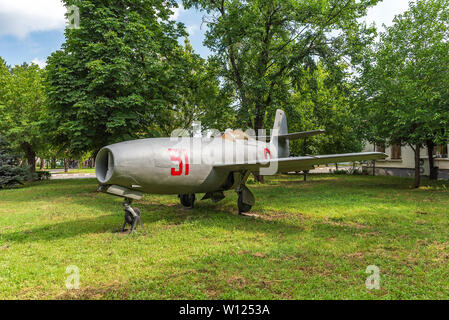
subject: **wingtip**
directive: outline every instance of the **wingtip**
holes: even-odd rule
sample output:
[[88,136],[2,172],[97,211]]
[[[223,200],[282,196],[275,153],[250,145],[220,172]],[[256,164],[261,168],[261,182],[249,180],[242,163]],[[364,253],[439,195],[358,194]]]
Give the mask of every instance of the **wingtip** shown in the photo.
[[376,152],[374,153],[380,157],[380,158],[384,159],[388,158],[388,155],[384,153],[380,152]]

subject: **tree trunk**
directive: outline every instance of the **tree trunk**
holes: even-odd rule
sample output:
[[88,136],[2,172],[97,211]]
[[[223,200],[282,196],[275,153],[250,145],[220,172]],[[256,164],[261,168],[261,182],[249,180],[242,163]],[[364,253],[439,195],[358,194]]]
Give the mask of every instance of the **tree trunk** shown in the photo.
[[64,172],[67,173],[68,171],[69,162],[68,159],[64,159]]
[[415,171],[414,188],[419,188],[420,186],[420,179],[421,175],[420,168],[420,153],[421,145],[419,144],[417,144],[414,149],[415,155]]
[[256,132],[256,136],[258,137],[260,133],[259,130],[265,129],[264,128],[264,118],[260,111],[258,111],[256,115],[256,117],[254,123],[254,129]]
[[31,180],[34,179],[35,174],[36,170],[36,154],[33,149],[31,145],[27,143],[24,143],[22,146],[23,151],[24,151],[26,159],[27,159],[27,163],[29,167],[30,175],[31,175],[30,178]]
[[52,157],[51,160],[51,169],[56,169],[56,157]]
[[40,170],[42,171],[44,167],[44,159],[42,158],[40,158]]
[[426,142],[427,152],[428,150],[429,168],[429,176],[430,180],[438,180],[438,174],[439,168],[435,167],[435,163],[433,153],[433,149],[434,151],[435,144],[433,141],[429,140]]
[[36,155],[32,150],[29,154],[28,152],[26,156],[27,157],[27,161],[29,166],[31,177],[32,180],[34,176],[36,171]]

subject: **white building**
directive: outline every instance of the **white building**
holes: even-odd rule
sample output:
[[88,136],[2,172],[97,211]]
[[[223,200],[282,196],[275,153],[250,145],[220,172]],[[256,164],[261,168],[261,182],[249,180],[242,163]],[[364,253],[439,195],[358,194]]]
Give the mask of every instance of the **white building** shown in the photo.
[[[374,151],[385,152],[389,157],[384,160],[376,161],[375,168],[376,166],[376,174],[385,175],[407,177],[414,177],[415,164],[414,159],[414,150],[409,146],[402,146],[395,145],[388,147],[381,147],[370,144],[365,146],[365,151],[369,152]],[[449,179],[449,153],[448,155],[449,145],[441,145],[434,148],[435,161],[435,166],[439,168],[439,179]],[[420,152],[421,164],[421,174],[428,177],[430,172],[429,167],[428,153],[427,149],[423,148]]]

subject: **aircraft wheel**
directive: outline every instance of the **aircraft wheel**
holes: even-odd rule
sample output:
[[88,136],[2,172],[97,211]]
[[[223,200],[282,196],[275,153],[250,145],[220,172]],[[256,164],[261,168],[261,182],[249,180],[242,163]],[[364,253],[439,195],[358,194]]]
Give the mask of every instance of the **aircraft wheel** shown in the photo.
[[183,195],[179,195],[180,200],[181,204],[185,207],[192,208],[194,207],[195,198],[195,194],[181,194]]
[[251,210],[252,206],[247,204],[243,203],[243,197],[241,193],[240,193],[238,197],[238,204],[239,214],[246,213],[247,213]]

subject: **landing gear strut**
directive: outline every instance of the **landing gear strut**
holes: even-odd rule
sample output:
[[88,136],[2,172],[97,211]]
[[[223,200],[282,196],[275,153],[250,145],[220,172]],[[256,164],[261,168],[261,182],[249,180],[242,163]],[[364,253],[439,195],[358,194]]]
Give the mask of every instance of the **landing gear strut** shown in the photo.
[[195,200],[196,199],[195,194],[180,194],[179,196],[181,204],[185,207],[193,209]]
[[143,225],[141,219],[141,213],[139,209],[131,206],[132,200],[133,199],[125,198],[123,205],[125,213],[123,226],[122,227],[121,232],[124,232],[127,224],[131,225],[130,233],[131,233],[136,229],[137,225],[138,222],[143,229]]
[[251,192],[246,186],[245,184],[251,172],[247,171],[245,172],[241,172],[238,183],[236,189],[236,191],[238,195],[238,205],[239,215],[244,215],[250,211],[252,207],[255,203],[255,199],[253,194]]
[[241,191],[238,195],[238,203],[239,215],[244,215],[242,214],[247,213],[251,211],[252,206],[247,204],[243,202],[243,194]]

